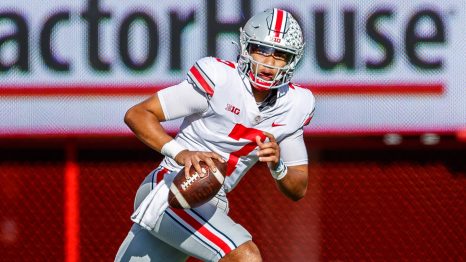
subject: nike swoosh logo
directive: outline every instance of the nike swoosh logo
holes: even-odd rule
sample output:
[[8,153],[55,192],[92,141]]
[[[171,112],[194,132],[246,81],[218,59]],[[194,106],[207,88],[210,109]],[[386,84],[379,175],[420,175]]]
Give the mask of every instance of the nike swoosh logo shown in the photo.
[[287,125],[285,124],[281,124],[273,122],[272,125],[272,127],[283,126]]

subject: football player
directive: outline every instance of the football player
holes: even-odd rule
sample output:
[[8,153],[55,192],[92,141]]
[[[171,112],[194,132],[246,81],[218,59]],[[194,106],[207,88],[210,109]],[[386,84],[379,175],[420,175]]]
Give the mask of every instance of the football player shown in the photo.
[[[202,206],[192,209],[173,209],[164,205],[152,227],[142,226],[137,219],[116,255],[116,261],[127,261],[138,258],[142,261],[184,261],[191,256],[207,261],[261,261],[260,252],[248,231],[228,216],[229,209],[227,195],[257,161],[267,163],[271,174],[281,192],[292,200],[299,200],[305,195],[308,182],[308,158],[303,137],[303,127],[309,124],[314,112],[315,100],[311,92],[290,82],[295,69],[303,54],[304,42],[300,26],[289,12],[277,8],[264,11],[250,18],[240,32],[240,43],[241,51],[237,63],[211,57],[202,58],[191,67],[185,80],[177,85],[161,90],[153,96],[129,109],[124,120],[138,138],[151,148],[166,155],[161,164],[146,177],[137,192],[135,200],[135,211],[153,188],[169,186],[174,176],[184,166],[187,172],[192,165],[201,174],[199,162],[203,161],[215,170],[212,158],[227,162],[227,170],[224,184],[217,196]],[[165,132],[159,122],[184,117],[179,133],[174,139]],[[166,201],[168,190],[158,190],[155,201]]]

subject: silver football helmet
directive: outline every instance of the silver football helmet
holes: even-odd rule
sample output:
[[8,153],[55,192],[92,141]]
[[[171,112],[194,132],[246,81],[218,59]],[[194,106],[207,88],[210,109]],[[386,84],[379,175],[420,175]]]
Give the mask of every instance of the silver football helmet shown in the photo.
[[[248,20],[243,28],[240,28],[240,45],[241,51],[238,62],[238,67],[240,71],[248,77],[253,86],[259,89],[273,89],[290,82],[294,71],[303,54],[304,46],[302,31],[298,23],[289,12],[275,8],[273,9],[268,9],[261,13],[257,14]],[[258,62],[251,57],[251,52],[259,52],[266,55],[275,55],[275,52],[288,63],[283,67],[276,67]],[[268,80],[260,78],[257,70],[260,66],[277,69],[277,72],[273,78]]]

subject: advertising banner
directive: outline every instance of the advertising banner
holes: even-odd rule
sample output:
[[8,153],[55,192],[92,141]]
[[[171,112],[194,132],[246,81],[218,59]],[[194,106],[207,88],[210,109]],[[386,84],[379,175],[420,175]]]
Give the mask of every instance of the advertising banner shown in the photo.
[[[209,56],[235,61],[238,53],[237,41],[240,27],[254,14],[271,7],[282,8],[291,12],[301,23],[306,42],[305,55],[294,76],[294,82],[312,90],[318,101],[314,119],[306,129],[307,134],[326,133],[435,132],[454,132],[466,127],[466,4],[465,0],[361,1],[251,1],[247,0],[143,1],[92,0],[76,1],[3,0],[0,4],[0,135],[37,134],[126,134],[130,132],[122,120],[127,109],[160,89],[177,83],[186,78],[186,72],[200,57]],[[170,130],[176,131],[180,120],[165,124]]]

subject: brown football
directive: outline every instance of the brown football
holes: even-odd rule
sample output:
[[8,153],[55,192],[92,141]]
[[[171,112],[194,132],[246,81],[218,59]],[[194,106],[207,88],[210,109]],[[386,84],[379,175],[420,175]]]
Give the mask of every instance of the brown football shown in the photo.
[[222,163],[214,158],[213,160],[217,168],[217,172],[214,173],[205,162],[200,162],[201,168],[205,169],[206,173],[204,177],[201,177],[195,170],[193,166],[189,170],[190,178],[185,178],[185,169],[181,169],[175,177],[171,185],[168,200],[170,206],[176,208],[181,208],[186,209],[198,207],[207,202],[215,196],[221,188],[225,179],[226,167],[226,163]]

